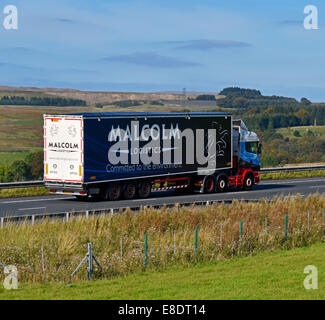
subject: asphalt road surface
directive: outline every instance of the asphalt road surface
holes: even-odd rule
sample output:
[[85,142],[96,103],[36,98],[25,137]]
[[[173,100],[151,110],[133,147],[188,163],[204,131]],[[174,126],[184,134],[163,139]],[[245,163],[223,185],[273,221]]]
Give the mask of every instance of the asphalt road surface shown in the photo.
[[74,197],[67,195],[54,195],[33,197],[0,199],[0,217],[13,216],[22,216],[35,214],[73,212],[86,210],[113,209],[124,207],[130,207],[168,204],[185,203],[197,201],[226,200],[232,200],[236,199],[241,200],[256,200],[264,198],[270,199],[277,195],[293,196],[298,193],[304,196],[315,193],[325,194],[325,177],[319,177],[317,178],[297,179],[285,180],[263,181],[258,185],[254,186],[253,190],[249,191],[236,191],[223,193],[205,194],[177,194],[173,192],[166,192],[152,193],[151,198],[145,199],[123,200],[113,202],[109,201],[77,201]]

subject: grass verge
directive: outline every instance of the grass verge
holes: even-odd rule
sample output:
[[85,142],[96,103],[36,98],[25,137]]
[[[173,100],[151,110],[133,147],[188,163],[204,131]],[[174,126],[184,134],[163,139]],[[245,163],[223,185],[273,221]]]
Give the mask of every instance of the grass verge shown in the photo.
[[[0,289],[0,299],[118,299],[128,299],[132,300],[143,299],[181,299],[185,300],[216,299],[288,299],[292,300],[305,299],[325,299],[325,261],[324,257],[325,243],[317,243],[310,247],[261,253],[250,257],[235,258],[225,261],[202,263],[189,267],[172,267],[162,271],[154,271],[140,272],[130,275],[109,280],[101,280],[68,284],[23,284],[16,290],[10,290]],[[305,290],[303,283],[305,278],[304,269],[307,265],[315,265],[318,269],[318,290]]]
[[31,187],[29,188],[20,188],[4,189],[0,189],[0,198],[5,198],[24,197],[33,196],[46,195],[50,194],[48,190],[46,188],[42,187]]
[[261,174],[261,180],[278,180],[285,179],[304,178],[321,177],[325,177],[325,170],[312,170],[308,171],[304,171],[284,172],[264,173]]
[[[148,237],[147,270],[162,270],[172,266],[190,266],[196,263],[218,261],[240,256],[252,255],[266,250],[288,249],[310,245],[323,239],[323,228],[325,201],[325,195],[314,194],[304,198],[300,196],[287,198],[275,197],[272,202],[266,201],[248,203],[235,201],[230,205],[221,205],[215,204],[205,207],[168,208],[164,207],[160,209],[144,208],[135,215],[129,209],[118,215],[92,216],[88,219],[71,217],[70,222],[52,221],[47,220],[32,225],[26,222],[20,225],[5,223],[0,233],[0,261],[6,265],[15,265],[18,269],[21,282],[52,282],[68,281],[71,274],[85,255],[88,241],[93,244],[93,252],[104,269],[101,273],[95,272],[94,277],[113,278],[144,270],[145,254],[145,233]],[[73,281],[86,279],[86,266],[84,265],[75,276]],[[287,239],[285,239],[285,217],[288,213]],[[42,260],[42,246],[44,254],[44,270]],[[198,226],[197,241],[195,240],[196,228]]]

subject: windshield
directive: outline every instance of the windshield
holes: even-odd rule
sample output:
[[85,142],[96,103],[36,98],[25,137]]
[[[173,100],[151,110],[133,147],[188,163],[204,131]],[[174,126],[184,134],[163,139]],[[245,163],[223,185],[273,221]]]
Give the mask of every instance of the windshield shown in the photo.
[[246,147],[246,151],[250,153],[259,154],[261,153],[261,146],[258,141],[254,142],[246,142],[245,147]]

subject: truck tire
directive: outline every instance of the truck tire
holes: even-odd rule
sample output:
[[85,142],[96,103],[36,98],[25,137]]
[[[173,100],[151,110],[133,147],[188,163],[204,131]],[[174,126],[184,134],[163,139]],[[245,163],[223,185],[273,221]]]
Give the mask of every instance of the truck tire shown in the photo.
[[204,181],[204,193],[208,193],[207,194],[215,192],[215,177],[213,176],[207,176]]
[[93,194],[92,196],[91,194],[91,199],[94,201],[100,201],[102,198],[100,194]]
[[85,196],[77,195],[75,196],[78,201],[87,201],[89,198],[89,196]]
[[216,188],[218,192],[223,192],[227,191],[228,187],[228,180],[226,176],[219,176],[217,179],[217,183]]
[[104,197],[106,200],[115,201],[119,199],[121,195],[121,186],[118,184],[110,184],[107,189]]
[[243,189],[246,190],[251,190],[254,184],[254,178],[253,174],[249,173],[248,172],[245,176],[244,180]]
[[149,196],[151,192],[151,183],[149,181],[145,181],[141,183],[140,183],[138,191],[138,194],[140,198],[145,198],[149,197]]
[[136,187],[135,183],[127,183],[123,191],[123,195],[124,199],[129,200],[133,199],[134,197],[135,199],[136,193]]

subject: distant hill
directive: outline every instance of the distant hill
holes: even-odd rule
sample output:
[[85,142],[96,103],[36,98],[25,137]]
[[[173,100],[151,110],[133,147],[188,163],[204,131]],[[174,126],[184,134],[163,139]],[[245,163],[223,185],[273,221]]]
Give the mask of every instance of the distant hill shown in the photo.
[[[191,93],[186,93],[186,97],[182,92],[158,92],[148,93],[126,92],[92,91],[83,91],[69,88],[65,89],[57,88],[48,88],[26,87],[20,87],[0,86],[0,96],[9,95],[7,94],[19,96],[19,95],[26,96],[54,96],[66,98],[77,99],[83,100],[90,104],[93,103],[98,103],[109,104],[115,101],[136,100],[156,101],[163,100],[184,100],[188,98],[195,99],[198,95],[202,94],[201,92]],[[219,97],[216,93],[216,98],[220,98]]]

